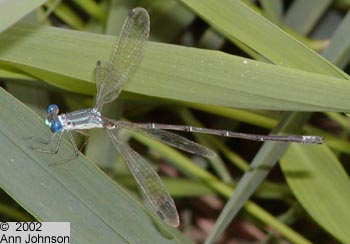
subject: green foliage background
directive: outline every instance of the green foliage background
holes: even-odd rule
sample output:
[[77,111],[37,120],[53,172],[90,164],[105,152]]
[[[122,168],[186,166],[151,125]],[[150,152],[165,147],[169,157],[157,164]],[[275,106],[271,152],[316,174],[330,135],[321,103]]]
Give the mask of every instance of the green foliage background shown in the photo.
[[[86,24],[65,2],[56,5],[56,1],[22,0],[11,0],[0,3],[0,77],[5,81],[5,90],[0,90],[0,148],[1,156],[0,185],[9,195],[39,221],[70,221],[74,243],[191,243],[183,234],[163,224],[137,200],[112,180],[92,162],[115,161],[115,155],[106,152],[109,146],[100,134],[93,134],[90,139],[102,140],[95,144],[89,143],[86,152],[90,159],[82,155],[71,163],[55,168],[47,165],[71,153],[70,145],[65,142],[58,156],[39,154],[31,151],[25,138],[33,135],[43,138],[51,136],[42,121],[33,111],[41,111],[49,102],[49,91],[59,94],[69,111],[90,105],[95,92],[94,67],[97,60],[108,59],[115,37],[101,33],[116,34],[130,8],[143,5],[151,14],[152,37],[140,67],[124,88],[123,98],[140,99],[155,106],[162,104],[188,107],[270,129],[274,128],[274,133],[302,133],[323,135],[326,143],[322,145],[288,145],[281,143],[265,143],[255,156],[251,168],[271,168],[279,161],[290,190],[295,197],[293,204],[300,204],[314,222],[340,242],[349,243],[350,237],[348,230],[349,222],[350,184],[348,175],[339,160],[340,153],[348,156],[350,146],[345,136],[336,137],[306,123],[312,112],[323,112],[347,131],[348,121],[340,112],[350,111],[349,92],[349,76],[341,70],[349,62],[349,15],[344,16],[321,56],[314,51],[323,48],[325,44],[304,38],[333,1],[295,1],[285,16],[281,14],[282,1],[259,1],[263,9],[258,9],[247,1],[176,0],[158,1],[103,1],[99,5],[91,0],[73,2],[92,19]],[[218,138],[198,137],[199,141],[218,151],[222,157],[245,172],[233,195],[232,178],[219,157],[211,162],[216,175],[198,166],[180,152],[145,138],[134,136],[139,141],[156,151],[182,173],[187,176],[188,181],[163,179],[174,196],[192,196],[215,193],[229,200],[205,243],[212,243],[242,207],[263,225],[269,226],[293,243],[310,243],[307,239],[288,225],[288,221],[280,220],[256,204],[248,200],[268,174],[268,170],[248,170],[248,164],[241,159]],[[180,30],[190,23],[198,15],[209,25],[200,45],[214,48],[226,38],[250,55],[249,59],[217,51],[160,43],[173,39]],[[43,5],[74,30],[50,27],[47,21],[37,22],[46,16],[43,8],[37,9]],[[189,124],[197,123],[188,109],[177,109],[176,114]],[[9,211],[5,204],[1,212],[20,220],[29,219],[23,212]],[[257,110],[274,110],[293,111],[280,116],[270,113],[255,112]],[[334,1],[338,6],[349,7],[348,1]],[[266,191],[270,194],[282,195],[282,187],[274,192]],[[303,14],[311,9],[316,15]],[[186,188],[192,189],[191,193],[186,192]],[[21,98],[22,103],[13,96]]]

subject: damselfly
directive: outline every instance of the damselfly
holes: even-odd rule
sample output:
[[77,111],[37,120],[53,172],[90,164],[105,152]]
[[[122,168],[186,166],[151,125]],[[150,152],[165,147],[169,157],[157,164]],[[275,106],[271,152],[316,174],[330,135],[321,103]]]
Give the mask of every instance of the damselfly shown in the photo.
[[[110,58],[109,62],[98,61],[96,68],[96,82],[97,88],[96,103],[93,108],[84,109],[64,114],[58,114],[59,110],[57,105],[50,105],[47,110],[48,113],[46,123],[54,134],[48,142],[49,143],[57,135],[59,136],[54,151],[45,150],[37,148],[32,148],[37,151],[56,154],[59,150],[63,133],[66,131],[74,148],[75,156],[64,161],[68,161],[77,157],[79,152],[72,135],[70,131],[97,128],[104,128],[116,150],[122,155],[129,169],[149,202],[161,219],[173,226],[178,226],[179,222],[179,217],[175,204],[158,175],[146,161],[137,153],[127,145],[118,139],[118,130],[124,128],[136,132],[175,147],[185,151],[206,157],[215,156],[214,152],[203,146],[176,134],[171,133],[164,130],[173,130],[204,133],[228,137],[233,137],[261,141],[279,141],[294,142],[306,144],[315,144],[322,143],[322,138],[317,136],[303,136],[289,135],[285,136],[269,135],[258,135],[239,133],[229,131],[209,129],[182,125],[172,125],[151,123],[141,124],[123,121],[118,121],[102,117],[101,112],[103,105],[114,100],[119,96],[122,86],[126,81],[134,72],[138,66],[143,56],[150,29],[150,22],[148,14],[146,10],[142,8],[136,8],[131,10],[126,19],[119,37],[117,40]],[[40,142],[44,141],[32,138]]]

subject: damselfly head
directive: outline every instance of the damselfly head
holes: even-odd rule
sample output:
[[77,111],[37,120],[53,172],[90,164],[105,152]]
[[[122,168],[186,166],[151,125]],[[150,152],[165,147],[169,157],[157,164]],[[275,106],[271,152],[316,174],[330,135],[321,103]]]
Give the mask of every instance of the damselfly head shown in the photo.
[[48,106],[47,111],[48,114],[52,113],[58,115],[59,109],[57,105],[56,104],[52,104]]
[[63,127],[61,122],[58,117],[58,115],[59,109],[57,105],[53,104],[52,104],[48,106],[47,110],[48,114],[45,121],[45,124],[48,125],[53,133],[59,132],[61,131]]

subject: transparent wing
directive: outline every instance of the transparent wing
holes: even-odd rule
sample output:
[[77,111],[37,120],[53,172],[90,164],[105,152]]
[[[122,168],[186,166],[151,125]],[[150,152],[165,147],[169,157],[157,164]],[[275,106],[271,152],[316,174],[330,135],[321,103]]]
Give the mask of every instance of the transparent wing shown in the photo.
[[117,123],[122,127],[129,130],[135,131],[135,132],[156,140],[184,151],[192,153],[198,155],[206,157],[212,157],[216,155],[213,151],[208,148],[190,140],[177,134],[169,132],[164,130],[156,129],[152,129],[136,128],[132,127],[133,123],[128,123],[123,121],[123,123]]
[[113,50],[109,62],[97,62],[96,73],[97,81],[96,79],[97,91],[96,106],[100,111],[104,104],[112,101],[117,98],[121,91],[121,88],[124,83],[133,73],[138,66],[143,56],[147,39],[148,39],[150,28],[150,21],[148,13],[145,9],[139,7],[130,11],[123,25],[121,32]]
[[118,130],[110,130],[106,130],[110,138],[112,143],[116,149],[123,157],[130,171],[136,180],[139,186],[142,190],[147,199],[155,210],[159,217],[163,220],[168,224],[177,227],[179,224],[179,218],[177,210],[174,202],[165,187],[157,173],[153,170],[149,163],[144,159],[137,153],[127,145],[123,143],[117,139],[116,134]]
[[101,92],[100,88],[105,78],[108,71],[114,73],[116,72],[114,67],[109,67],[109,62],[104,61],[100,60],[96,62],[96,68],[95,70],[96,76],[95,80],[96,78],[97,93],[97,97],[100,97],[99,93]]

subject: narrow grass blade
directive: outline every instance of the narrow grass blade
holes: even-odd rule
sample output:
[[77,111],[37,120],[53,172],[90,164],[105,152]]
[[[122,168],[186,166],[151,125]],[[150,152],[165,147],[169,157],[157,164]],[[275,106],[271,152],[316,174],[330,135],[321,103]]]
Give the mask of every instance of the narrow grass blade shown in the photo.
[[261,6],[266,14],[266,16],[270,21],[279,26],[281,25],[281,19],[283,12],[283,2],[278,0],[261,0],[259,1],[261,5]]
[[300,34],[305,35],[310,32],[316,23],[322,18],[323,14],[329,6],[334,1],[330,0],[310,0],[308,1],[294,1],[292,5],[289,8],[286,14],[284,21],[286,25],[294,30]]
[[4,0],[0,2],[0,14],[1,18],[0,27],[0,33],[12,25],[31,12],[46,2],[48,0],[33,0],[29,1],[25,0]]
[[295,39],[260,15],[255,12],[240,1],[218,1],[204,0],[200,1],[192,0],[180,0],[185,4],[192,9],[217,30],[234,42],[236,38],[270,60],[274,63],[280,66],[292,67],[307,71],[343,78],[348,77],[345,73],[315,52],[308,48],[303,44]]
[[318,147],[311,146],[307,152],[299,145],[292,145],[281,160],[281,166],[287,180],[288,184],[298,200],[315,221],[335,237],[342,243],[350,243],[350,236],[349,232],[350,220],[349,203],[350,205],[350,182],[349,177],[332,151],[325,146],[321,146],[322,150]]
[[339,67],[343,68],[349,63],[350,55],[350,38],[349,34],[350,16],[350,12],[347,13],[347,14],[342,21],[342,22],[335,32],[330,41],[330,43],[328,47],[323,51],[322,55],[326,58],[334,63],[338,64]]
[[[350,102],[348,98],[350,91],[350,84],[345,80],[259,62],[219,52],[157,43],[149,43],[148,48],[139,69],[126,85],[124,90],[142,94],[189,102],[246,108],[278,110],[313,111],[341,111],[350,110]],[[17,25],[1,35],[0,60],[6,64],[11,65],[45,81],[65,89],[86,94],[95,94],[94,71],[96,60],[106,60],[113,45],[115,37],[64,30],[55,28],[21,25]],[[333,99],[324,99],[329,96]]]
[[0,14],[1,18],[0,27],[0,33],[5,30],[9,27],[40,6],[46,2],[48,0],[4,0],[0,2]]

